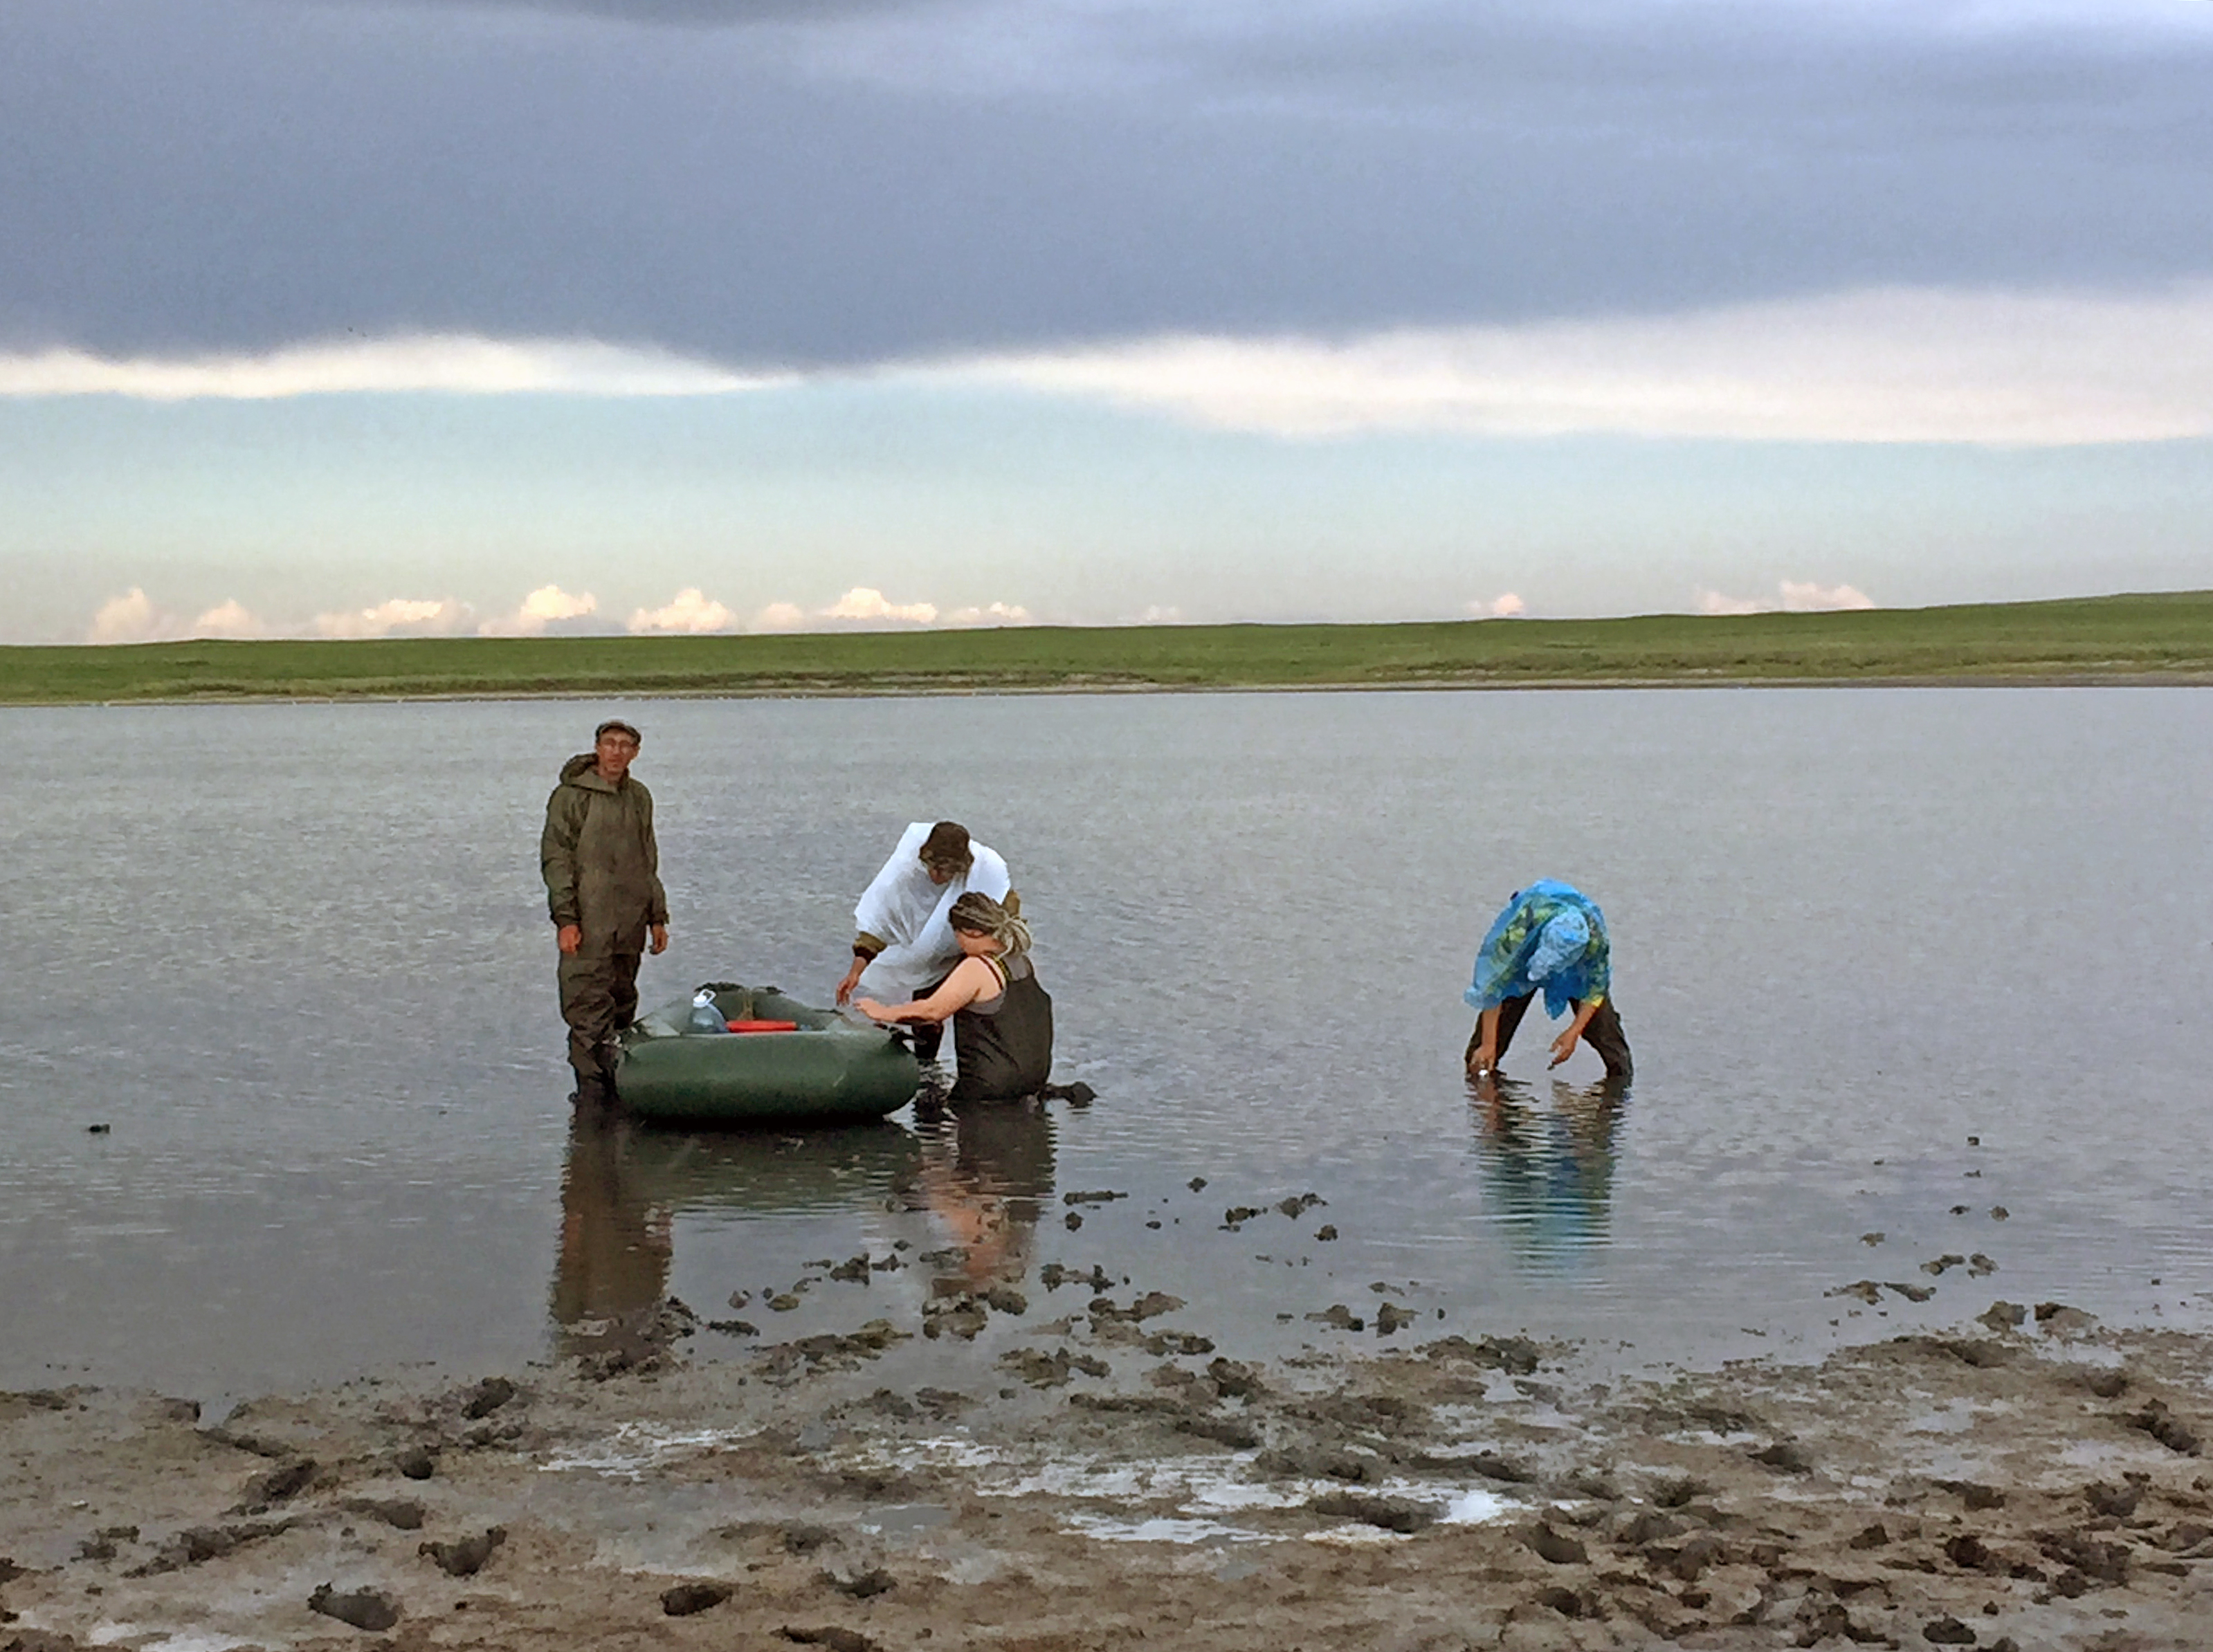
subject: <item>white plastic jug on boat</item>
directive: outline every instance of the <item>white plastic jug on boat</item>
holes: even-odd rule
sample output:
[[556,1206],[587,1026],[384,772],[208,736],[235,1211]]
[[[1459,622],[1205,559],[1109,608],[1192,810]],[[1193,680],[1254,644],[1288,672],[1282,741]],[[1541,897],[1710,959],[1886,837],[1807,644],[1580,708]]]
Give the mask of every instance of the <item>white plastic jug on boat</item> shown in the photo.
[[728,1035],[729,1029],[725,1017],[718,1007],[713,992],[703,988],[696,993],[686,1030],[693,1033]]

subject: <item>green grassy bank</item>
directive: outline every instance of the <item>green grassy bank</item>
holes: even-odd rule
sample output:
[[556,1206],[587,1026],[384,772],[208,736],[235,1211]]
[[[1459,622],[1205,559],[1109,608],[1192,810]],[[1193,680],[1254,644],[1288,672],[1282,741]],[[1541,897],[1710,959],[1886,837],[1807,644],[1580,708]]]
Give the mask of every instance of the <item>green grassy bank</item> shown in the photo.
[[0,648],[0,703],[458,695],[899,693],[968,690],[1509,685],[1618,682],[1697,683],[1823,681],[2213,680],[2213,591],[2033,603],[1814,614],[1388,624],[1058,628],[827,635],[252,641]]

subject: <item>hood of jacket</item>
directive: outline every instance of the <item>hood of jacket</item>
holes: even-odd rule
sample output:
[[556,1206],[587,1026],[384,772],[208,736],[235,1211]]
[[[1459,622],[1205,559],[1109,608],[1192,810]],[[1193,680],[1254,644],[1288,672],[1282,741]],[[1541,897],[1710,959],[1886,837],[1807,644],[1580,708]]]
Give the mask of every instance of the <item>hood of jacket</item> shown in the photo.
[[563,766],[560,774],[561,782],[604,793],[613,793],[619,788],[596,770],[596,753],[583,753],[571,757]]

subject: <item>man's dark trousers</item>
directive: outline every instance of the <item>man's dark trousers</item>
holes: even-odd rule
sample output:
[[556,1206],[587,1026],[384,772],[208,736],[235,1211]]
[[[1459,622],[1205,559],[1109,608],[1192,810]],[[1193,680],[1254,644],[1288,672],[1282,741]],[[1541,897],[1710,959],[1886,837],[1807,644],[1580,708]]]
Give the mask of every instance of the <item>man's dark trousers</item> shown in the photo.
[[642,955],[638,951],[582,952],[559,957],[558,976],[562,1012],[569,1028],[569,1060],[576,1074],[580,1095],[613,1090],[617,1034],[634,1021],[638,1000],[637,981]]
[[[1602,1001],[1582,1035],[1582,1042],[1588,1045],[1603,1060],[1608,1079],[1627,1079],[1633,1071],[1631,1054],[1613,1000],[1610,998]],[[1500,1004],[1495,1059],[1502,1062],[1517,1029],[1536,994],[1533,993],[1503,999]],[[1467,1047],[1466,1056],[1472,1060],[1481,1042],[1480,1019]]]

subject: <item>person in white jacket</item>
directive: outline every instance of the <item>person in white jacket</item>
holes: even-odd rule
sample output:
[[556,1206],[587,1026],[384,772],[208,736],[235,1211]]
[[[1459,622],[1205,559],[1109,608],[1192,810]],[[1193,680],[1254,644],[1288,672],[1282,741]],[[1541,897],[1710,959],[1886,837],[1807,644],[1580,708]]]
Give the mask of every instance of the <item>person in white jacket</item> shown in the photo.
[[[873,997],[893,1003],[928,997],[961,960],[963,954],[948,920],[953,903],[970,890],[989,896],[1017,916],[1021,907],[1004,859],[993,849],[972,841],[966,828],[954,822],[910,823],[892,854],[857,902],[851,964],[835,991],[838,1005],[847,1005],[865,976]],[[916,1028],[916,1054],[924,1060],[933,1058],[942,1029],[934,1025]]]

